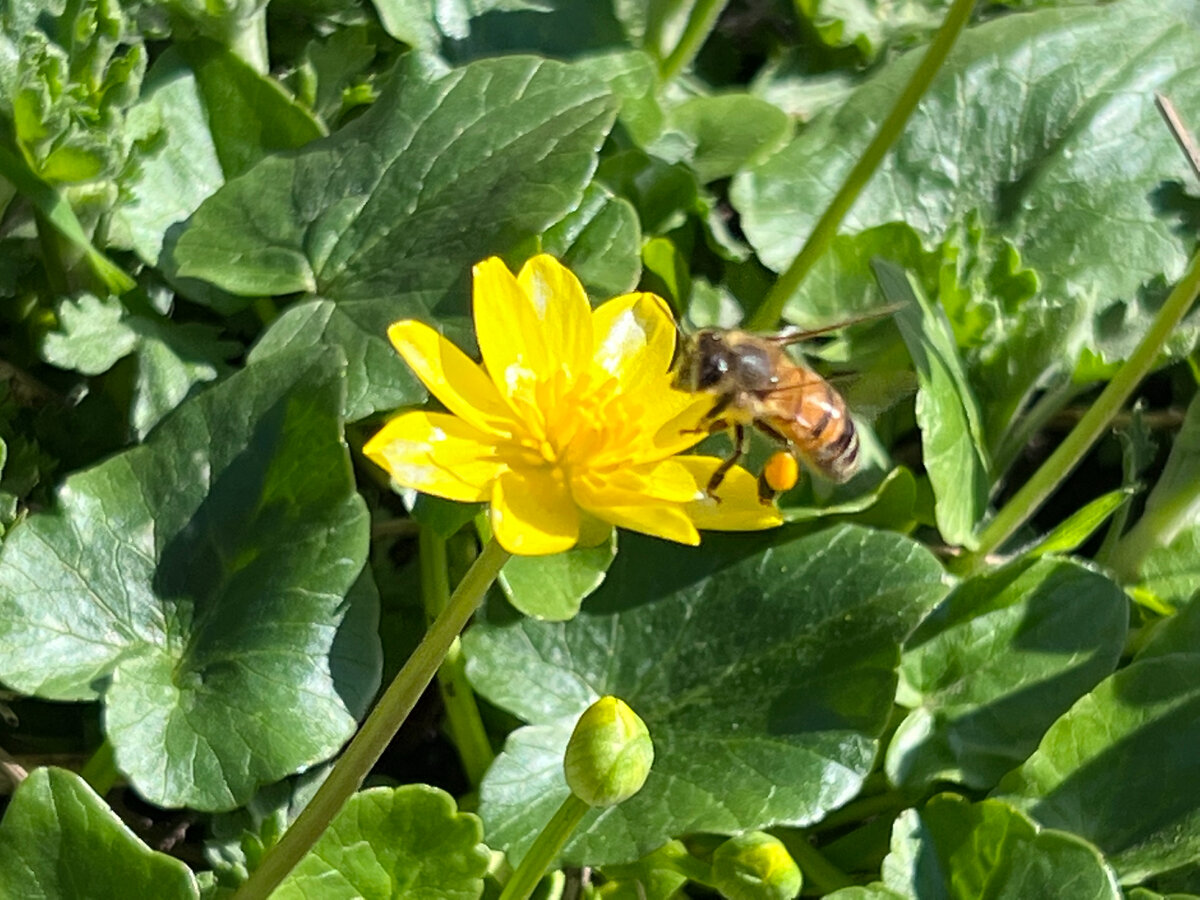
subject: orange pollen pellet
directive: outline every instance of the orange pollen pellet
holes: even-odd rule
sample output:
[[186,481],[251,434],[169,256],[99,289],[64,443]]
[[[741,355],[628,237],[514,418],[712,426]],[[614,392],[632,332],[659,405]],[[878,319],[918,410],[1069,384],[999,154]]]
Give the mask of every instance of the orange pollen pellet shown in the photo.
[[789,452],[781,450],[774,453],[766,462],[763,469],[763,476],[768,486],[775,492],[784,492],[794,487],[799,478],[799,466],[795,457]]

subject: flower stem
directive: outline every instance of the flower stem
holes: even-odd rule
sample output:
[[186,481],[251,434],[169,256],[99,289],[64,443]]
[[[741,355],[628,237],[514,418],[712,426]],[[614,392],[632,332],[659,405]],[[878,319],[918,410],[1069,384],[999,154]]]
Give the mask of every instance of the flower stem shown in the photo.
[[660,65],[660,74],[663,81],[670,81],[692,61],[702,46],[728,0],[697,0],[689,16],[685,27],[677,43]]
[[785,841],[785,846],[801,870],[807,887],[816,888],[819,894],[823,895],[854,884],[854,880],[831,862],[806,839],[802,833],[793,839]]
[[798,288],[814,264],[824,253],[836,235],[838,227],[892,146],[903,132],[907,122],[949,53],[972,11],[975,0],[955,0],[943,23],[895,104],[809,235],[796,258],[780,276],[750,319],[748,327],[752,330],[768,330],[774,327],[782,315],[785,304]]
[[[460,638],[455,636],[437,673],[438,684],[445,708],[449,733],[458,751],[465,772],[472,786],[477,788],[494,756],[472,689],[465,675],[465,661],[462,655]],[[422,594],[427,618],[434,619],[448,606],[450,597],[446,540],[428,528],[422,528],[418,539]]]
[[548,868],[556,858],[590,807],[582,800],[572,793],[565,800],[534,841],[501,894],[499,900],[527,900]]
[[119,775],[115,765],[115,758],[114,749],[110,741],[105,739],[83,766],[80,775],[97,794],[103,797],[111,790]]
[[451,645],[477,608],[509,555],[493,540],[486,545],[418,646],[365,721],[313,798],[284,834],[279,843],[268,850],[257,868],[233,895],[233,900],[265,900],[311,848],[361,783],[406,718],[433,677]]
[[970,571],[978,567],[986,556],[997,548],[1037,511],[1053,491],[1073,470],[1153,366],[1163,345],[1191,306],[1200,288],[1200,251],[1192,257],[1186,272],[1159,310],[1143,338],[1100,395],[1058,447],[1026,483],[995,516],[980,535],[978,548],[963,559],[962,571]]

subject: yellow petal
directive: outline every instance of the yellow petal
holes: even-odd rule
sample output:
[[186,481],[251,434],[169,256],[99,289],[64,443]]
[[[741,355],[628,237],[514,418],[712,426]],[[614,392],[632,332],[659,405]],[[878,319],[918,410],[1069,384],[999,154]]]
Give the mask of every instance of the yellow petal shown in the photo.
[[514,416],[485,372],[457,347],[428,325],[413,319],[394,323],[388,330],[389,339],[405,361],[436,398],[452,412],[478,428],[502,434],[511,433],[517,425]]
[[577,488],[578,499],[583,505],[610,506],[635,505],[648,499],[673,503],[686,503],[698,499],[701,493],[689,469],[673,460],[666,460],[655,464],[643,465],[607,473],[589,474]]
[[491,485],[506,468],[497,458],[493,437],[457,417],[442,413],[418,412],[404,413],[389,421],[363,448],[364,454],[389,473],[395,484],[452,500],[471,502],[487,500],[491,493]]
[[579,535],[580,513],[560,473],[553,469],[508,470],[497,477],[492,494],[490,520],[494,536],[504,549],[515,555],[546,555],[564,551],[574,546]]
[[596,508],[589,510],[595,516],[622,528],[680,543],[694,546],[699,544],[700,537],[690,518],[679,506],[664,504],[645,504],[633,506]]
[[[708,497],[686,504],[687,512],[696,527],[706,530],[729,531],[761,530],[778,526],[784,521],[774,503],[765,503],[759,499],[757,478],[742,467],[736,465],[726,475],[716,492],[716,497]],[[721,460],[715,457],[697,456],[681,456],[675,458],[675,462],[687,467],[699,485],[706,485]]]
[[540,378],[548,378],[553,374],[547,351],[542,321],[525,291],[500,259],[493,257],[474,266],[473,295],[473,312],[477,338],[485,366],[492,380],[502,396],[507,397],[528,388]]
[[518,282],[541,320],[546,348],[552,366],[564,368],[572,381],[585,373],[590,367],[592,356],[592,311],[583,287],[574,274],[551,256],[542,253],[526,262],[518,277]]
[[624,392],[637,393],[650,389],[656,390],[665,389],[669,384],[669,370],[674,351],[677,333],[674,319],[665,301],[652,293],[635,293],[616,297],[599,306],[592,314],[594,351],[593,356],[595,363],[620,381]]

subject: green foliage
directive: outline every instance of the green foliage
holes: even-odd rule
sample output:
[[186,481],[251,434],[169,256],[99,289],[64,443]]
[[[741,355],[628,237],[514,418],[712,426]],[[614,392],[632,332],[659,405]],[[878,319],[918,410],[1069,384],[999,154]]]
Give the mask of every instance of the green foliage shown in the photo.
[[408,785],[397,788],[374,788],[355,795],[314,848],[273,895],[277,900],[300,900],[314,896],[336,900],[362,898],[382,900],[399,896],[433,896],[456,900],[479,898],[490,855],[481,842],[482,828],[477,816],[457,811],[453,798],[441,790],[424,785]]
[[[1200,184],[1154,104],[1157,92],[1200,129],[1200,15],[1191,0],[1020,0],[981,5],[805,280],[787,298],[770,293],[915,74],[954,0],[813,0],[737,4],[708,0],[221,0],[13,0],[0,13],[0,765],[15,783],[0,826],[0,897],[494,897],[533,885],[512,875],[532,844],[552,868],[534,896],[658,900],[704,891],[737,897],[829,896],[844,900],[1200,897],[1200,780],[1196,778],[1200,628],[1200,317],[1181,317],[1199,280]],[[807,477],[779,499],[783,527],[757,535],[704,533],[698,549],[624,532],[556,556],[509,558],[487,539],[485,506],[396,492],[359,450],[396,408],[437,405],[387,340],[391,322],[420,318],[475,358],[471,266],[494,254],[514,268],[541,251],[565,261],[594,304],[636,290],[660,293],[686,329],[763,321],[781,299],[785,324],[821,333],[793,351],[848,400],[859,438],[860,471],[844,485]],[[642,790],[603,810],[570,812],[563,754],[581,712],[611,694],[644,719],[655,753]],[[1044,465],[1097,412],[1104,421],[1061,465]],[[756,435],[745,465],[756,473],[775,445]],[[84,777],[39,764],[47,755],[78,760]],[[716,435],[692,452],[725,453]]]
[[147,848],[77,774],[48,766],[32,773],[14,794],[0,827],[0,894],[13,897],[37,897],[55,900],[128,896],[152,896],[170,900],[197,900],[199,893],[194,875],[181,861]]
[[[814,821],[855,794],[869,770],[891,707],[901,640],[918,620],[946,591],[940,568],[927,551],[905,538],[848,527],[789,542],[783,533],[763,538],[710,539],[703,551],[671,548],[629,535],[603,584],[578,617],[563,625],[525,620],[476,626],[467,634],[468,674],[481,694],[532,723],[512,736],[483,783],[481,811],[493,844],[522,851],[567,792],[559,761],[577,715],[600,694],[620,696],[643,717],[655,742],[656,762],[644,790],[605,816],[590,815],[565,851],[567,859],[619,863],[643,854],[680,829],[734,831]],[[749,575],[758,570],[773,573],[765,583]],[[775,786],[764,801],[764,772]]]

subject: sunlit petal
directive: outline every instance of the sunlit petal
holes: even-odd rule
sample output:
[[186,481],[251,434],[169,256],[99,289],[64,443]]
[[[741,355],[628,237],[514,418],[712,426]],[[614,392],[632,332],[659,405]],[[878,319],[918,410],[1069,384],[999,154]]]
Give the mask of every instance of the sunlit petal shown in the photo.
[[593,339],[592,332],[592,311],[583,287],[574,274],[550,255],[541,254],[527,261],[520,271],[518,281],[542,322],[546,350],[556,368],[561,365],[573,380],[586,373],[591,364]]
[[508,397],[515,393],[529,390],[537,379],[553,375],[545,340],[542,321],[529,297],[513,275],[499,258],[493,257],[475,266],[473,285],[473,313],[477,339],[486,369],[501,395]]
[[[704,497],[687,505],[687,514],[698,528],[706,530],[729,531],[760,530],[779,526],[783,520],[776,505],[761,501],[758,495],[757,477],[740,466],[734,466],[725,476],[714,497]],[[715,457],[699,456],[681,456],[675,458],[675,462],[686,467],[700,485],[706,484],[721,461]]]
[[417,411],[403,414],[389,421],[363,448],[364,455],[388,472],[395,484],[452,500],[473,502],[490,498],[492,483],[506,468],[496,457],[493,436],[452,415]]
[[659,389],[660,383],[664,389],[669,382],[668,373],[674,352],[677,330],[669,308],[663,299],[651,293],[637,293],[619,296],[600,305],[592,314],[594,351],[594,360],[598,366],[619,379],[625,392],[638,393],[648,388]]
[[456,346],[428,325],[415,320],[405,320],[393,324],[388,330],[389,338],[404,360],[430,391],[448,410],[481,429],[501,433],[509,433],[517,426],[514,416],[485,372]]
[[656,464],[639,466],[586,479],[577,489],[577,493],[585,504],[610,506],[632,505],[644,499],[677,503],[685,503],[698,499],[701,493],[688,467],[679,464],[674,460],[665,460]]
[[497,478],[491,497],[490,521],[495,538],[506,551],[519,555],[545,555],[565,551],[575,545],[579,535],[580,513],[560,473],[552,468],[506,471]]
[[689,516],[682,507],[668,504],[652,504],[643,502],[637,505],[623,507],[615,506],[597,508],[588,510],[595,516],[622,528],[680,543],[691,545],[699,545],[699,535]]

